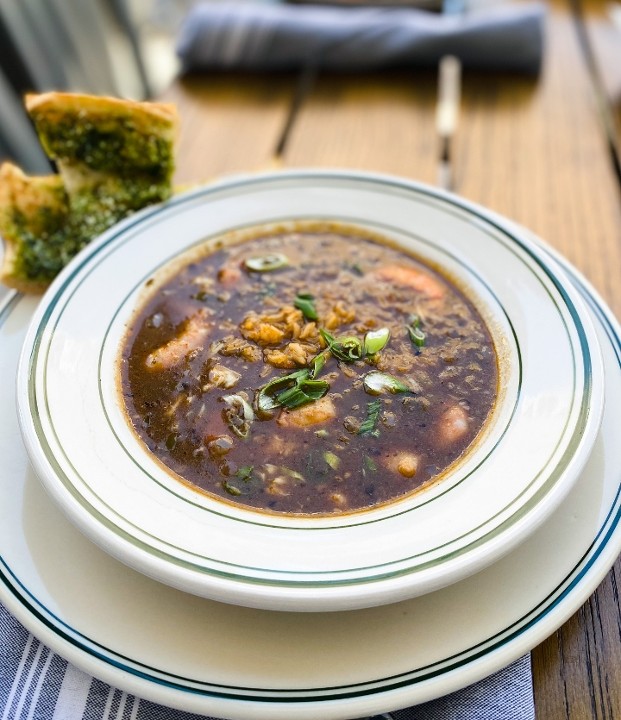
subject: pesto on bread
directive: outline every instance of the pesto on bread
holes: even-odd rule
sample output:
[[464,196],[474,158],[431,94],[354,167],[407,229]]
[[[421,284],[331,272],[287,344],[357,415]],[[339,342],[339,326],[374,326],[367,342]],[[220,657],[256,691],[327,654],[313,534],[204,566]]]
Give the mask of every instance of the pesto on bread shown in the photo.
[[58,168],[58,174],[44,177],[28,177],[12,164],[6,162],[0,169],[0,234],[5,242],[5,251],[0,273],[0,282],[25,292],[42,292],[72,257],[95,237],[136,210],[168,199],[172,193],[172,177],[174,170],[174,150],[178,121],[175,107],[168,104],[141,102],[80,94],[51,92],[26,96],[25,104],[46,153]]

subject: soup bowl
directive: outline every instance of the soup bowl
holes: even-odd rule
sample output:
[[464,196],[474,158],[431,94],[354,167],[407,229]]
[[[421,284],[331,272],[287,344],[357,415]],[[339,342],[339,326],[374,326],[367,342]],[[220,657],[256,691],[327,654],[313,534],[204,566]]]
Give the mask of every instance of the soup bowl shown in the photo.
[[[558,265],[531,240],[512,225],[485,210],[437,190],[396,178],[343,171],[293,171],[234,178],[180,195],[167,204],[137,214],[103,235],[66,268],[43,298],[27,334],[17,378],[18,411],[24,440],[36,472],[53,498],[86,535],[124,563],[167,584],[214,600],[274,610],[321,611],[359,608],[399,601],[445,586],[479,570],[511,550],[543,522],[567,494],[587,460],[598,431],[603,405],[604,379],[598,341],[585,308]],[[453,283],[477,312],[488,329],[496,360],[495,398],[483,426],[469,446],[421,485],[371,505],[311,507],[300,511],[247,503],[242,492],[217,494],[204,490],[152,451],[148,433],[140,435],[130,416],[135,390],[122,382],[124,351],[141,307],[165,288],[163,284],[192,259],[230,247],[243,248],[248,239],[276,232],[302,232],[340,229],[359,239],[379,237],[396,252],[418,258]],[[236,486],[221,479],[221,485],[238,488],[253,472],[263,477],[268,467],[278,465],[279,451],[269,450],[269,433],[252,449]],[[309,452],[304,433],[293,433],[293,456]],[[404,447],[416,446],[416,438],[397,427],[395,433]],[[382,483],[388,469],[375,466],[375,482]],[[316,437],[317,426],[303,431]],[[290,412],[270,405],[269,412]],[[351,482],[364,481],[354,473]]]

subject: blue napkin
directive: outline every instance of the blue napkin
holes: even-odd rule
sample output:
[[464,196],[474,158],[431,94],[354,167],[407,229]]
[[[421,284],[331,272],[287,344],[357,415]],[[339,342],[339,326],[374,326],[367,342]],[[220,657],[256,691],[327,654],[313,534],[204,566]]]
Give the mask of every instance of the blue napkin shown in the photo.
[[[124,718],[135,720],[197,720],[200,716],[168,708],[136,697],[92,677],[70,664],[37,640],[0,604],[0,717],[15,720],[30,718],[37,720],[82,720]],[[465,689],[419,706],[394,711],[390,714],[394,720],[531,720],[535,718],[530,667],[530,657],[526,655],[508,667]]]
[[312,60],[323,68],[339,70],[360,70],[405,65],[434,66],[443,55],[452,54],[460,58],[464,67],[536,74],[539,70],[543,52],[545,5],[539,2],[514,2],[486,5],[460,14],[439,14],[411,8],[341,7],[242,2],[201,2],[192,7],[183,21],[177,43],[177,52],[184,71],[210,69],[238,69],[262,71],[293,69]]

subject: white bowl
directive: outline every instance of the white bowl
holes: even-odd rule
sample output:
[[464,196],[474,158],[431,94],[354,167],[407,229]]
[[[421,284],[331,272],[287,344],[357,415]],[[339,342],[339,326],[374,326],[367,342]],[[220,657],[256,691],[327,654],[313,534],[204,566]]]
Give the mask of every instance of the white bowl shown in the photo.
[[[181,196],[164,205],[142,212],[106,233],[70,264],[45,295],[29,328],[20,362],[17,392],[20,423],[28,453],[45,487],[83,532],[117,558],[160,581],[205,597],[246,606],[284,610],[322,611],[366,607],[405,599],[442,587],[479,570],[512,549],[544,521],[565,497],[588,458],[599,427],[603,406],[604,378],[597,337],[582,302],[559,266],[526,237],[481,208],[430,188],[389,177],[348,172],[294,171],[231,179]],[[398,502],[355,513],[318,518],[269,515],[218,501],[178,481],[153,458],[130,430],[118,397],[116,378],[119,344],[147,279],[185,250],[227,231],[307,219],[336,221],[366,227],[445,267],[477,304],[488,321],[501,361],[501,394],[483,436],[443,480]]]

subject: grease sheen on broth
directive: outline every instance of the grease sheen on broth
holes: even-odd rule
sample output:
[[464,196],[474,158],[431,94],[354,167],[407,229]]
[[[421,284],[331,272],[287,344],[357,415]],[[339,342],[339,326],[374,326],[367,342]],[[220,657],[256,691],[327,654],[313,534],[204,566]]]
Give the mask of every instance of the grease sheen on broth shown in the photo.
[[258,230],[240,243],[209,243],[204,255],[194,253],[162,282],[147,289],[149,294],[134,315],[121,349],[120,385],[129,421],[148,449],[182,481],[226,502],[267,512],[306,515],[357,511],[405,497],[434,480],[461,457],[479,434],[496,402],[499,364],[490,333],[476,307],[452,281],[417,258],[363,230],[327,225],[301,224],[294,229]]

